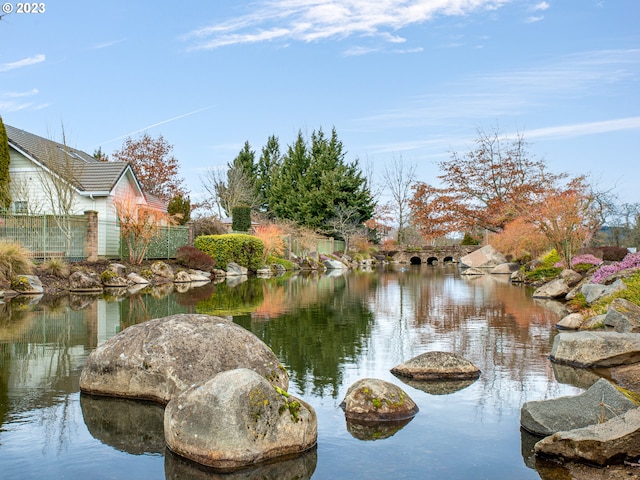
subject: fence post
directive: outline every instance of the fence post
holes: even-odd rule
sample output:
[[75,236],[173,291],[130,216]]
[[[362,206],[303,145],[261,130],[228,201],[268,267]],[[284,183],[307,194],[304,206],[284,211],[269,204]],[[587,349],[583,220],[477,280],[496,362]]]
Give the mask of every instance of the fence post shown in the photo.
[[85,253],[87,261],[94,262],[98,260],[98,212],[94,210],[89,210],[84,212],[84,214],[87,219],[87,236]]

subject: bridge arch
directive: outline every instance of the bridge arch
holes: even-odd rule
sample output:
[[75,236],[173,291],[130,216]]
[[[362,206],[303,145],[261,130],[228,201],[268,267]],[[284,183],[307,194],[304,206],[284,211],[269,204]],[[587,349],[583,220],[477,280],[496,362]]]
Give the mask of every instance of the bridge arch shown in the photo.
[[413,247],[409,246],[401,250],[386,252],[394,263],[418,265],[421,264],[427,264],[432,265],[459,262],[460,258],[482,247],[480,246],[448,245],[450,246],[437,246]]
[[412,265],[419,265],[423,263],[422,258],[418,255],[414,255],[409,259],[409,263]]

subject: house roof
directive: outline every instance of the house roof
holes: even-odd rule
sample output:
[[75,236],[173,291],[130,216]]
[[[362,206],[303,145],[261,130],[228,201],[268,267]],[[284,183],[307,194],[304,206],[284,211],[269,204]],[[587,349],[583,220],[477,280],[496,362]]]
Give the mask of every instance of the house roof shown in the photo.
[[88,193],[95,192],[106,193],[111,191],[130,166],[128,162],[101,162],[85,152],[33,134],[5,124],[9,145],[26,154],[48,169],[55,172],[57,167],[63,165],[73,170],[70,180],[79,191]]

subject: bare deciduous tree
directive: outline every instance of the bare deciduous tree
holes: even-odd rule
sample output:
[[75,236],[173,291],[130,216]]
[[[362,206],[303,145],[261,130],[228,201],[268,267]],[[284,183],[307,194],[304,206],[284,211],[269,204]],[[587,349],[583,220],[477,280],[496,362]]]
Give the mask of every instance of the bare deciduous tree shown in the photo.
[[210,208],[217,205],[220,218],[223,210],[226,216],[231,216],[233,208],[242,205],[246,205],[252,208],[257,207],[260,202],[259,198],[246,175],[240,168],[229,167],[224,173],[221,169],[210,168],[204,175],[202,179],[202,186],[209,195],[208,203]]
[[389,203],[390,210],[394,214],[398,224],[398,234],[397,239],[400,244],[404,241],[403,233],[406,226],[410,210],[410,201],[412,197],[412,191],[411,187],[414,181],[416,166],[414,163],[405,163],[401,156],[399,160],[394,158],[391,165],[385,165],[383,176],[383,181],[386,188],[390,194],[392,199]]

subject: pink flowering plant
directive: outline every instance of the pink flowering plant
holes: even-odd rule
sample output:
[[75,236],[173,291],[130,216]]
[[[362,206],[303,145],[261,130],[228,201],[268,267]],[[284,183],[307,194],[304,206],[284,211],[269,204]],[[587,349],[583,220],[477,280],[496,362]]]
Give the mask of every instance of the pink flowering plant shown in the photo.
[[572,267],[575,271],[582,272],[586,272],[594,267],[602,264],[602,260],[598,258],[591,254],[581,254],[583,255],[578,255],[572,258],[571,263]]
[[640,252],[627,254],[622,261],[613,263],[609,265],[603,265],[594,273],[591,279],[592,283],[601,283],[609,276],[624,270],[640,269]]

